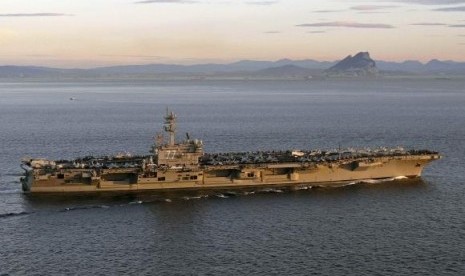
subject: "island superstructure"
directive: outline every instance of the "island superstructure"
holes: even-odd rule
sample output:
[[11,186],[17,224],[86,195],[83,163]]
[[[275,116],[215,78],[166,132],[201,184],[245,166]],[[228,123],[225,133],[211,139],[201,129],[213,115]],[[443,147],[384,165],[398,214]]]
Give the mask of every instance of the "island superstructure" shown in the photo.
[[413,178],[420,177],[423,169],[429,163],[442,157],[436,152],[425,150],[406,150],[402,148],[355,149],[339,150],[300,150],[212,153],[204,153],[202,140],[191,139],[188,133],[182,142],[176,142],[176,115],[172,112],[167,111],[163,129],[168,135],[168,139],[162,134],[157,134],[149,156],[133,156],[126,154],[97,157],[89,156],[72,160],[23,159],[21,166],[25,172],[21,179],[23,191],[30,193],[72,193],[118,191],[140,191],[230,189],[265,187],[332,186],[371,179]]

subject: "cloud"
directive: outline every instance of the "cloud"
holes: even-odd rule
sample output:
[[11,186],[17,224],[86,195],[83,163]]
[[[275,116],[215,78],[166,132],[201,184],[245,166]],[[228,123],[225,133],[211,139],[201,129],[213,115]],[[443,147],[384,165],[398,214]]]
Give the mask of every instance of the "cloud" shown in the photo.
[[392,2],[411,3],[427,5],[443,5],[456,4],[460,4],[465,3],[465,0],[391,0],[389,1],[385,0],[380,1],[383,2]]
[[307,33],[313,34],[317,34],[326,33],[326,31],[308,31]]
[[448,27],[457,28],[465,28],[465,24],[456,24],[452,25],[448,25]]
[[[136,4],[185,4],[202,3],[202,1],[194,0],[142,0],[134,2]],[[278,3],[280,1],[247,1],[249,2],[245,2],[245,4],[252,5],[268,6],[271,5]],[[203,3],[207,3],[210,4],[214,2],[209,2],[207,1]],[[222,2],[225,3],[229,3],[229,1],[225,1],[227,2]]]
[[312,12],[317,13],[329,13],[344,12],[348,10],[346,10],[317,10]]
[[54,57],[54,55],[42,54],[28,54],[24,56],[33,57],[40,57],[38,58],[46,57],[46,58],[50,57]]
[[51,17],[68,16],[73,16],[73,14],[57,13],[9,13],[5,14],[0,14],[0,17]]
[[360,11],[356,13],[361,14],[384,14],[389,13],[391,12],[385,11]]
[[312,12],[317,13],[334,13],[347,11],[345,10],[317,10]]
[[409,25],[418,26],[445,26],[448,24],[433,22],[421,22],[417,23],[413,23]]
[[433,9],[433,11],[437,11],[450,12],[461,12],[465,11],[465,6],[459,6],[455,7],[451,7],[441,8]]
[[366,23],[350,22],[336,21],[332,21],[334,22],[325,22],[313,23],[299,24],[295,26],[300,27],[336,27],[355,28],[370,28],[387,29],[394,28],[394,26],[387,24]]
[[371,11],[385,9],[397,8],[399,6],[389,5],[357,5],[359,6],[355,6],[351,7],[352,10],[365,11]]
[[246,4],[253,5],[260,5],[265,6],[272,5],[278,3],[278,1],[249,1],[251,2],[246,2]]
[[138,1],[133,3],[138,4],[145,4],[162,3],[172,3],[183,4],[198,3],[198,1],[186,0],[145,0],[143,1]]
[[267,34],[278,34],[282,32],[279,31],[267,31],[263,33]]
[[103,54],[99,56],[106,57],[115,57],[132,58],[136,58],[153,59],[160,59],[164,58],[163,56],[147,55],[115,55]]

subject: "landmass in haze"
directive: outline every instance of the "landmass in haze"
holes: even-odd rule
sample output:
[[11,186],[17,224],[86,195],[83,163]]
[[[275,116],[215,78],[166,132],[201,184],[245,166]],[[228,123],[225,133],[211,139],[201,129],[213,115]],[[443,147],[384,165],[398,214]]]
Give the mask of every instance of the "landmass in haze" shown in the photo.
[[374,61],[368,52],[360,52],[353,56],[350,55],[339,61],[318,61],[310,59],[300,60],[283,59],[276,61],[241,60],[237,62],[225,64],[204,64],[188,65],[166,64],[129,65],[119,66],[101,67],[86,69],[68,69],[33,66],[20,66],[8,65],[0,66],[0,78],[5,79],[111,79],[119,78],[128,79],[168,79],[172,78],[229,79],[267,79],[279,78],[290,79],[340,77],[371,77],[394,76],[465,76],[465,63],[461,62],[433,60],[426,63],[412,60],[401,62]]
[[341,76],[364,77],[368,76],[373,77],[378,75],[379,71],[374,60],[370,56],[368,52],[360,52],[354,56],[350,55],[325,71],[328,76]]

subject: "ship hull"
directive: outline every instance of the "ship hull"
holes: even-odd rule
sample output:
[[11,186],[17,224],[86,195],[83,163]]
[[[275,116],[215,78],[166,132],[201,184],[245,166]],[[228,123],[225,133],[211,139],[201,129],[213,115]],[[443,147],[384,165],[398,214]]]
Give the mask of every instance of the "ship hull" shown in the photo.
[[429,155],[386,157],[345,161],[330,163],[295,163],[273,164],[247,164],[231,166],[205,166],[196,171],[167,170],[159,173],[156,177],[138,174],[134,171],[129,170],[123,174],[123,178],[106,177],[93,178],[70,183],[52,176],[36,179],[29,177],[23,178],[25,191],[34,194],[61,193],[93,193],[116,192],[133,192],[183,190],[214,190],[225,189],[229,190],[251,188],[283,187],[296,188],[303,186],[338,186],[371,179],[385,180],[404,177],[413,178],[420,177],[423,169],[430,162],[440,158],[438,154]]

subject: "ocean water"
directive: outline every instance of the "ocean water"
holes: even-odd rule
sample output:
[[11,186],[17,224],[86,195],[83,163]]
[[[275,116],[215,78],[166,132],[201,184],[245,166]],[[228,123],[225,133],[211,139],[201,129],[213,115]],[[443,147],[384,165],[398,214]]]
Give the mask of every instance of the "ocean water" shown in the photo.
[[[306,81],[138,81],[67,83],[0,83],[0,275],[245,275],[464,275],[465,266],[465,80],[440,80]],[[426,168],[421,180],[361,184],[329,189],[310,189],[292,192],[260,191],[248,194],[206,195],[177,193],[67,197],[35,197],[22,194],[19,181],[21,158],[26,156],[56,159],[121,153],[147,154],[156,132],[161,130],[162,117],[168,107],[178,114],[179,139],[188,131],[191,137],[202,139],[207,152],[352,147],[400,146],[419,149],[425,148],[441,152],[445,157]]]

